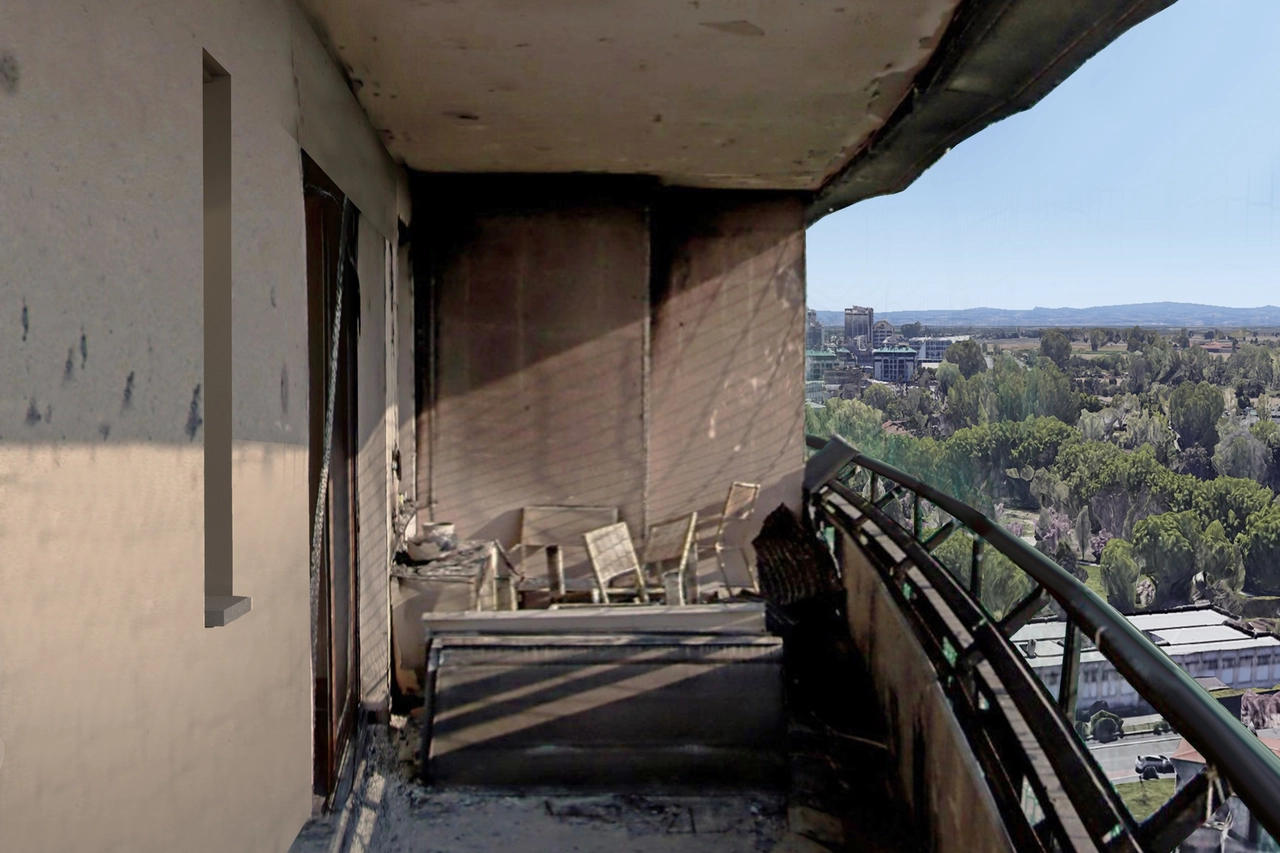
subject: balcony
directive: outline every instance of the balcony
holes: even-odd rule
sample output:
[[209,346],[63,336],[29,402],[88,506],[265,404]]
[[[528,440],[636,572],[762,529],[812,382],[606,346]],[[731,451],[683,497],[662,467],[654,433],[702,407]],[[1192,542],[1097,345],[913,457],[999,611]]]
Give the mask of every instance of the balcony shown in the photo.
[[[786,772],[773,780],[720,778],[712,787],[689,788],[690,777],[633,774],[626,785],[565,776],[476,787],[423,779],[431,703],[371,738],[353,805],[301,836],[294,850],[347,849],[398,851],[404,839],[457,845],[449,849],[619,849],[625,843],[645,851],[831,850],[854,849],[932,850],[1159,851],[1214,849],[1265,850],[1280,813],[1280,759],[1182,671],[1145,632],[1111,609],[1071,575],[974,510],[841,441],[809,438],[804,511],[791,527],[779,509],[756,542],[771,631],[784,637]],[[1149,814],[1135,816],[1099,743],[1082,738],[1075,714],[1082,652],[1101,655],[1178,734],[1176,791]],[[1002,558],[1030,578],[1029,593],[995,613],[984,582],[1000,582],[995,561]],[[1043,637],[1058,632],[1058,678],[1042,679],[1025,640],[1013,641],[1032,624]],[[968,565],[951,567],[937,555],[951,536],[967,541]],[[757,710],[770,704],[767,690],[741,694]],[[678,701],[651,717],[679,718]],[[635,649],[634,639],[615,633],[617,642]],[[642,768],[643,749],[630,752]]]
[[[1042,99],[1092,55],[1170,0],[941,0],[800,7],[687,2],[529,5],[267,0],[180,3],[164,15],[102,3],[63,8],[23,0],[6,7],[0,71],[8,203],[0,285],[12,326],[0,343],[6,385],[0,454],[5,509],[0,668],[0,845],[3,850],[286,851],[308,817],[339,803],[297,842],[366,850],[456,849],[617,848],[609,822],[639,849],[804,849],[804,845],[958,848],[1044,838],[1144,837],[1097,774],[1068,738],[1036,752],[1011,729],[974,729],[946,654],[974,649],[1012,685],[1025,667],[984,618],[979,588],[943,584],[910,522],[908,538],[846,497],[848,475],[814,485],[795,545],[817,571],[820,528],[837,555],[824,596],[768,604],[765,626],[728,644],[743,660],[726,667],[754,692],[711,694],[741,724],[725,750],[684,750],[727,790],[692,794],[671,783],[547,792],[526,777],[484,794],[420,785],[422,715],[391,714],[391,513],[406,494],[467,538],[513,542],[522,505],[613,505],[632,526],[719,506],[729,481],[761,483],[760,507],[801,508],[805,228],[832,210],[903,188],[957,143]],[[1269,828],[1263,795],[1275,759],[1215,746],[1216,718],[1200,715],[1177,726]],[[718,719],[681,700],[683,684],[634,696],[649,708],[633,733],[688,719],[709,739]],[[921,622],[882,552],[912,558],[909,590],[943,590],[949,610]],[[657,662],[591,661],[661,674],[714,651],[664,640]],[[1029,822],[1008,805],[1025,775],[1050,818]],[[950,777],[923,779],[917,742],[940,745]],[[1054,721],[1055,706],[1031,680],[1013,698]],[[1023,757],[1010,772],[972,743],[981,736]],[[1069,613],[1075,586],[1030,568]],[[877,635],[859,627],[870,606],[889,616]],[[491,685],[520,694],[523,664]],[[1144,661],[1132,636],[1117,659]],[[915,649],[905,670],[883,652]],[[1164,706],[1197,708],[1186,689]],[[1079,624],[1104,625],[1094,603]]]

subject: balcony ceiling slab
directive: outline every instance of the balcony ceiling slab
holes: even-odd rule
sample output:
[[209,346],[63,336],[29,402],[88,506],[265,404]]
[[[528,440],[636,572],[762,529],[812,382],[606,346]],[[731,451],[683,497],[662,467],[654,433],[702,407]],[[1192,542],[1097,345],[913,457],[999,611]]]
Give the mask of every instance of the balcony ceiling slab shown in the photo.
[[647,175],[673,186],[799,191],[808,195],[810,222],[857,201],[902,190],[953,147],[993,123],[1034,105],[1101,49],[1174,0],[683,0],[299,0],[318,34],[340,66],[392,155],[413,170],[457,173],[589,173]]
[[391,154],[412,169],[437,172],[607,173],[651,175],[670,185],[716,188],[758,188],[816,191],[864,145],[906,98],[916,75],[929,61],[954,15],[956,0],[435,0],[301,0],[329,52],[344,68],[360,101]]

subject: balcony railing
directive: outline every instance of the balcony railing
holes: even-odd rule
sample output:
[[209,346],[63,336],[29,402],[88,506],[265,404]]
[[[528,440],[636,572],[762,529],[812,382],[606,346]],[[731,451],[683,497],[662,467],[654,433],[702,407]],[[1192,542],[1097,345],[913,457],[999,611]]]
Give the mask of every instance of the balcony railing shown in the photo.
[[[986,781],[1013,843],[1020,850],[1172,851],[1234,793],[1273,837],[1280,838],[1280,760],[1139,630],[1076,577],[983,514],[894,467],[865,456],[841,438],[806,437],[812,453],[805,471],[806,506],[840,558],[839,536],[860,548],[872,563],[929,658]],[[1207,766],[1144,821],[1135,821],[1073,725],[1081,646],[1086,637],[1132,687],[1204,757]],[[1037,677],[1009,638],[1053,601],[1065,616],[1061,673],[1056,697]],[[982,605],[983,559],[992,548],[1032,580],[1031,592],[996,618]],[[972,541],[966,573],[945,566],[934,553],[950,537],[964,532]]]

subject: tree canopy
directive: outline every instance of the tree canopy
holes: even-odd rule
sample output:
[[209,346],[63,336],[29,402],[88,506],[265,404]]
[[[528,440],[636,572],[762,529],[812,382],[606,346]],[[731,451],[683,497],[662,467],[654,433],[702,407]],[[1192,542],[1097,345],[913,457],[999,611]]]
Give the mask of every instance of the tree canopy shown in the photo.
[[1261,482],[1269,479],[1271,453],[1267,445],[1245,427],[1237,427],[1221,439],[1215,449],[1213,457],[1213,466],[1220,475],[1228,477],[1244,478]]
[[897,329],[901,335],[909,338],[922,336],[923,332],[923,325],[919,322],[905,323]]
[[1060,329],[1050,329],[1043,332],[1040,337],[1040,354],[1052,361],[1061,370],[1066,370],[1072,354],[1071,342]]
[[1245,591],[1257,594],[1280,595],[1280,505],[1273,504],[1250,517],[1246,527],[1237,540],[1242,557],[1245,576]]
[[1158,609],[1190,601],[1190,583],[1197,570],[1196,557],[1202,533],[1200,519],[1195,513],[1187,511],[1152,516],[1138,523],[1134,529],[1133,552],[1141,569],[1156,584],[1156,598],[1154,606]]
[[944,360],[956,364],[959,368],[962,375],[967,379],[986,370],[986,363],[980,345],[974,340],[970,338],[952,343],[944,353]]
[[1195,384],[1185,383],[1173,390],[1169,405],[1171,422],[1184,448],[1195,444],[1211,451],[1218,442],[1217,423],[1224,410],[1224,402],[1221,390],[1208,382],[1200,382]]
[[[821,435],[842,434],[869,455],[896,466],[991,515],[999,504],[1038,514],[1037,546],[1065,566],[1090,554],[1099,559],[1107,599],[1120,608],[1175,606],[1208,598],[1231,613],[1241,610],[1241,594],[1280,594],[1280,506],[1272,489],[1280,483],[1280,425],[1271,421],[1272,389],[1280,371],[1280,348],[1275,341],[1243,345],[1232,358],[1213,356],[1199,346],[1172,349],[1169,337],[1135,328],[1126,335],[1137,347],[1129,354],[1108,351],[1090,359],[1070,355],[1070,336],[1060,330],[1045,331],[1036,350],[997,351],[989,368],[976,340],[953,344],[937,373],[939,394],[926,384],[911,388],[903,398],[881,385],[872,386],[861,401],[834,399],[805,411],[806,430]],[[1026,578],[1011,568],[1007,574],[993,568],[989,585],[984,577],[984,602],[993,613],[1012,605]],[[961,569],[970,551],[959,537],[942,551]],[[884,431],[885,419],[901,419],[907,430]]]
[[880,411],[891,418],[893,413],[892,409],[896,405],[897,398],[892,389],[883,384],[876,383],[868,386],[863,394],[863,401],[868,405]]
[[1100,559],[1100,571],[1102,583],[1108,602],[1122,613],[1132,613],[1135,609],[1135,589],[1140,573],[1137,563],[1133,557],[1132,544],[1122,539],[1110,539],[1104,547]]

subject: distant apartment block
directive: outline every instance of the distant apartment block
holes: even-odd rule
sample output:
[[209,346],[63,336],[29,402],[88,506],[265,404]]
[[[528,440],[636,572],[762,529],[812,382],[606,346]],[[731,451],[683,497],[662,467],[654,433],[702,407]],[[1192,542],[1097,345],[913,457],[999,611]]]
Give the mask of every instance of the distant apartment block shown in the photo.
[[969,335],[947,337],[921,337],[909,339],[908,344],[917,350],[920,362],[939,362],[943,360],[946,351],[950,345],[956,342],[970,339]]
[[826,350],[811,350],[806,350],[805,361],[805,377],[807,382],[822,381],[825,371],[838,368],[838,357],[834,351]]
[[890,336],[894,335],[894,326],[887,321],[883,320],[877,322],[871,327],[870,338],[873,349],[878,349],[884,347],[887,340]]
[[824,335],[824,326],[819,322],[816,310],[810,309],[807,311],[806,344],[807,349],[818,349],[823,345]]
[[854,306],[845,309],[844,332],[846,342],[852,341],[859,336],[866,336],[869,340],[872,335],[872,328],[874,324],[874,311],[871,307]]
[[832,395],[825,383],[820,381],[806,381],[805,386],[805,394],[806,402],[820,405],[825,403]]
[[875,349],[873,354],[874,372],[874,378],[881,381],[890,382],[908,382],[915,376],[918,356],[916,350],[905,346],[900,347],[884,347]]

